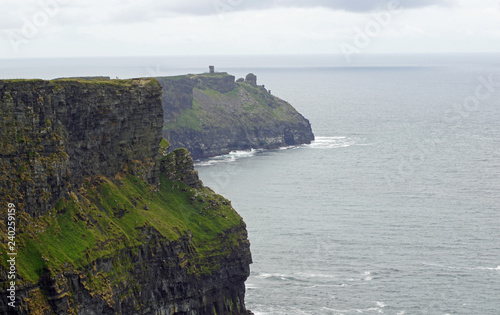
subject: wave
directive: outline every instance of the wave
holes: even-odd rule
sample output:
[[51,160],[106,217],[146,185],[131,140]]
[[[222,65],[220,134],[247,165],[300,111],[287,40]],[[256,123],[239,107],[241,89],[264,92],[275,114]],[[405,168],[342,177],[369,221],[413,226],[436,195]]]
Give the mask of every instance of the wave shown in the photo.
[[363,145],[361,144],[357,144],[355,140],[354,139],[342,136],[337,136],[339,137],[316,137],[316,138],[311,144],[307,145],[306,146],[313,149],[332,149],[349,147],[355,145]]
[[500,271],[500,266],[495,267],[497,268],[480,267],[477,267],[477,269],[483,270],[487,270]]
[[263,278],[265,279],[270,278],[286,278],[287,276],[287,275],[276,273],[260,273],[255,277],[259,278]]
[[298,281],[299,279],[293,277],[288,275],[276,273],[268,274],[270,273],[260,273],[256,276],[257,278],[274,280],[287,281]]
[[302,272],[298,272],[297,275],[304,278],[336,278],[339,276],[329,274],[315,273]]
[[301,284],[301,285],[310,283],[309,279],[305,279],[305,278],[295,274],[291,275],[284,274],[278,273],[258,273],[255,277],[255,278],[264,279],[268,281],[285,281],[292,282],[296,284]]
[[375,271],[375,273],[370,271],[366,271],[362,273],[359,278],[350,278],[344,279],[349,282],[366,281],[371,281],[374,279],[374,275],[378,274]]
[[[323,149],[330,149],[343,148],[353,146],[367,146],[373,144],[368,144],[358,143],[358,140],[342,136],[338,136],[336,137],[316,137],[316,139],[309,144],[301,145],[293,145],[279,148],[278,151],[289,150],[293,150],[302,148]],[[252,157],[259,153],[267,150],[263,149],[252,149],[248,150],[240,150],[232,151],[227,154],[206,159],[195,161],[195,166],[201,167],[206,166],[211,166],[220,163],[229,163],[237,161],[239,159]]]
[[222,163],[230,163],[242,158],[247,158],[252,157],[259,153],[263,151],[263,149],[253,149],[248,150],[240,150],[232,151],[227,154],[215,157],[210,158],[206,160],[199,160],[195,161],[195,166],[211,166],[215,164]]
[[292,145],[290,146],[280,147],[279,150],[292,150],[300,148],[301,147],[296,145]]
[[442,265],[430,263],[421,263],[424,265],[436,268],[446,269],[453,270],[485,270],[496,271],[500,271],[500,265],[496,267],[485,267],[481,266],[473,267],[459,267]]
[[[375,312],[381,314],[385,313],[384,312],[383,308],[384,309],[387,305],[383,302],[376,301],[376,306],[362,309],[361,308],[345,309],[336,309],[325,307],[323,307],[323,310],[336,312],[338,314],[356,314],[371,313]],[[404,314],[404,312],[397,314]]]
[[387,305],[383,302],[376,301],[377,306],[381,308],[385,308]]
[[257,285],[249,283],[245,283],[245,286],[247,290],[256,289],[260,288],[257,286]]
[[364,279],[365,281],[369,281],[373,280],[373,277],[372,272],[368,271],[367,271],[362,274],[365,276]]

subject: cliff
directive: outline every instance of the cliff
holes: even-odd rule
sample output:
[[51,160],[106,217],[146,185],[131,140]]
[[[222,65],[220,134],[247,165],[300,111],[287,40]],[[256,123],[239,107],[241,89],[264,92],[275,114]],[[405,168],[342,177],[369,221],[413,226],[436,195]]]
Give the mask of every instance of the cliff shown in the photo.
[[309,143],[314,139],[310,123],[288,103],[274,96],[262,86],[256,85],[256,75],[249,74],[246,79],[235,81],[235,77],[224,73],[205,74],[158,78],[163,90],[162,99],[164,111],[164,123],[163,134],[165,138],[169,140],[173,148],[185,147],[189,150],[194,158],[202,158],[226,154],[234,150],[245,150],[253,148],[260,148],[271,149],[285,146]]
[[[244,302],[244,282],[248,276],[251,259],[245,224],[228,201],[202,185],[193,166],[193,161],[186,149],[177,149],[167,155],[168,143],[161,136],[163,117],[160,85],[153,79],[115,80],[62,79],[53,81],[29,80],[0,81],[0,162],[2,185],[0,192],[0,230],[0,313],[8,314],[246,314]],[[15,277],[16,308],[9,307],[7,298],[10,287],[8,253],[16,252]],[[9,249],[7,229],[7,203],[15,205],[15,246]]]
[[[70,187],[79,187],[85,178],[100,175],[110,177],[126,167],[146,168],[143,179],[152,184],[158,181],[158,168],[154,161],[158,157],[158,144],[161,140],[162,110],[160,103],[161,94],[155,81],[139,80],[115,81],[64,80],[46,81],[38,80],[0,81],[0,132],[1,138],[0,149],[1,157],[0,164],[2,185],[0,189],[0,196],[17,205],[17,208],[35,217],[45,214],[56,202],[70,191]],[[139,161],[145,165],[132,165],[134,161]]]

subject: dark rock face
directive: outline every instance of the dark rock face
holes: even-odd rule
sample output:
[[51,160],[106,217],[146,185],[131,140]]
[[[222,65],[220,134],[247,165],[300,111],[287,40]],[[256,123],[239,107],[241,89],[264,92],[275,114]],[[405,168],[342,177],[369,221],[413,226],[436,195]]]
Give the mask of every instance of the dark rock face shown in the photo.
[[160,165],[160,169],[163,174],[167,174],[168,178],[173,181],[180,181],[193,188],[201,188],[203,185],[201,181],[198,176],[198,172],[194,168],[194,162],[189,153],[185,148],[180,148],[173,151],[173,154],[168,155],[167,157],[161,160]]
[[311,143],[314,138],[310,123],[288,103],[270,94],[264,87],[256,85],[256,76],[249,73],[245,82],[235,82],[233,76],[216,74],[218,75],[193,75],[171,78],[167,77],[158,78],[163,89],[163,111],[173,113],[165,119],[164,137],[169,140],[173,149],[182,147],[187,148],[195,159],[226,154],[234,150],[245,150],[253,148],[259,148],[272,149],[285,146]]
[[196,86],[202,87],[208,89],[214,90],[221,93],[226,93],[232,91],[235,87],[235,77],[231,75],[226,75],[223,73],[218,73],[217,75],[211,76],[200,76],[195,78]]
[[182,75],[171,82],[163,78],[157,78],[162,87],[162,101],[163,107],[164,123],[172,123],[184,110],[191,108],[193,101],[193,96],[192,91],[196,83],[196,82]]
[[[0,167],[1,171],[0,204],[15,203],[22,221],[17,236],[21,259],[27,256],[42,263],[34,282],[18,276],[16,293],[18,309],[13,310],[4,298],[0,299],[0,314],[172,314],[198,315],[247,314],[244,303],[245,281],[249,275],[251,257],[245,224],[226,200],[201,184],[188,151],[180,148],[162,158],[160,152],[163,117],[160,86],[155,79],[124,80],[0,81]],[[94,232],[95,244],[90,242],[77,262],[51,251],[50,261],[67,261],[59,266],[46,267],[50,260],[39,253],[45,246],[38,236],[60,242],[61,228],[51,229],[51,224],[62,225],[62,217],[71,211],[73,216],[64,224],[83,225]],[[180,207],[201,209],[194,224],[187,216],[169,230],[171,221],[162,222],[160,215],[151,221],[147,207],[155,195],[166,191],[177,199],[171,204],[162,196],[159,212],[176,211]],[[114,204],[126,202],[114,200],[121,192],[120,187],[128,185],[120,179],[128,173],[147,194],[147,198],[137,194],[128,197],[131,203],[123,213],[111,213],[104,206],[110,202]],[[192,81],[180,81],[169,101],[173,110],[182,108],[189,97],[178,91],[192,91]],[[3,260],[0,264],[0,295],[6,296],[8,267]],[[200,225],[203,220],[212,224],[228,224],[215,233],[207,226],[193,234],[192,224]],[[108,197],[97,185],[99,181],[116,183],[116,190],[106,189],[116,194]],[[90,260],[88,251],[102,251],[107,253]],[[135,217],[122,223],[123,214],[133,210]],[[0,212],[0,227],[5,230],[6,214]],[[6,240],[1,236],[0,254],[4,257]],[[28,253],[21,251],[30,241],[34,250]],[[226,79],[213,85],[225,91]],[[199,239],[206,232],[212,244]],[[62,200],[72,205],[57,209]],[[123,224],[132,231],[111,227]],[[90,237],[83,234],[78,240]]]
[[[66,193],[72,188],[77,189],[85,178],[100,174],[110,177],[129,165],[133,161],[142,161],[136,168],[142,168],[142,175],[150,184],[158,181],[158,168],[153,161],[157,158],[158,144],[161,139],[162,116],[160,87],[155,81],[137,80],[121,84],[87,84],[74,81],[34,81],[0,81],[0,116],[1,130],[0,162],[2,185],[0,192],[0,200],[9,200],[32,216],[43,215]],[[24,200],[14,199],[14,196],[27,196]],[[18,181],[20,175],[24,180]]]

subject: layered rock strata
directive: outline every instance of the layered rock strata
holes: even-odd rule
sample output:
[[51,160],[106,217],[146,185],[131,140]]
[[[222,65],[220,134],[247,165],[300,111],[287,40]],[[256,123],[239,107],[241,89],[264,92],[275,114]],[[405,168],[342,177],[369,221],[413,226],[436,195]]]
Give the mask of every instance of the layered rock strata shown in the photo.
[[[167,155],[167,146],[161,135],[163,116],[160,85],[155,79],[109,80],[64,79],[52,81],[30,80],[0,81],[0,163],[2,182],[0,201],[1,206],[11,203],[16,207],[16,234],[15,307],[10,306],[7,297],[10,286],[8,255],[11,250],[6,232],[0,235],[0,314],[246,314],[244,299],[245,289],[244,282],[248,276],[251,259],[245,224],[227,200],[202,185],[193,166],[193,161],[186,149],[178,149]],[[7,214],[3,207],[0,216],[0,230],[7,231]]]

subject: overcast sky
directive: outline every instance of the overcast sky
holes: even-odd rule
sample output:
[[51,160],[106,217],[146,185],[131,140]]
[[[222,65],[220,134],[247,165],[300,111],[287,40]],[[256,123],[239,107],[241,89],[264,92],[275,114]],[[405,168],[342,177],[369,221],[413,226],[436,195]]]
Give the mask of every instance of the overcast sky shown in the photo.
[[0,58],[98,56],[222,55],[235,54],[300,54],[381,53],[500,52],[500,0],[294,0],[71,0],[0,0]]

